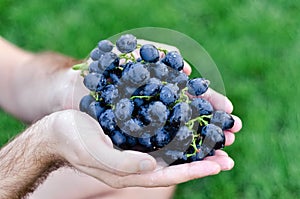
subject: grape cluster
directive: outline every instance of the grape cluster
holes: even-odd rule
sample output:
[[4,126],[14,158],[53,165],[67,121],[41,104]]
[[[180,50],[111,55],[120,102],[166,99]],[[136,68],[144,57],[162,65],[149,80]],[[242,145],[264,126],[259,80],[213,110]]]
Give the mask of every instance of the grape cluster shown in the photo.
[[[83,97],[80,103],[80,110],[85,112],[98,121],[104,131],[111,139],[116,148],[127,150],[134,150],[148,153],[163,160],[169,164],[178,164],[201,160],[208,156],[213,155],[215,150],[224,147],[225,141],[224,131],[233,127],[234,121],[231,115],[221,110],[215,110],[209,102],[201,97],[207,90],[209,86],[209,81],[202,77],[191,79],[183,72],[184,62],[182,56],[177,52],[158,48],[151,44],[138,45],[135,35],[127,34],[121,36],[114,44],[108,40],[103,40],[99,42],[96,48],[91,51],[88,61],[72,68],[81,70],[84,77],[84,84],[91,92]],[[140,58],[134,56],[133,51],[139,51]]]

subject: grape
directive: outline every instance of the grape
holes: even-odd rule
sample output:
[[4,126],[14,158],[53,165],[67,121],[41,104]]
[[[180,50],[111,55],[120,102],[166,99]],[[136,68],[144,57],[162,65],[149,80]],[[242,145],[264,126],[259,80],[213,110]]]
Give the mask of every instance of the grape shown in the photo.
[[140,49],[140,55],[142,59],[146,62],[150,62],[153,63],[158,61],[159,59],[159,52],[155,46],[151,44],[147,44],[143,45]]
[[99,59],[103,53],[99,48],[95,48],[91,51],[90,56],[93,61],[94,59],[94,61]]
[[118,89],[112,84],[108,84],[110,85],[107,85],[103,88],[102,93],[102,99],[104,103],[110,105],[115,103],[118,97]]
[[156,78],[150,78],[145,85],[142,86],[137,89],[136,90],[133,94],[135,96],[155,96],[160,93],[159,92],[161,88],[162,84],[161,81]]
[[144,85],[150,77],[150,74],[146,67],[142,64],[140,63],[136,63],[131,65],[130,66],[125,72],[125,69],[124,69],[122,81],[126,81],[125,82],[130,84],[131,85],[139,87],[140,86]]
[[124,35],[123,35],[117,40],[116,45],[118,50],[123,53],[129,53],[136,49],[137,43],[136,37],[130,34],[126,34]]
[[163,125],[166,121],[168,116],[168,112],[167,108],[163,103],[159,101],[156,101],[151,103],[149,104],[151,105],[142,107],[140,113],[139,113],[141,117],[146,125],[150,124],[151,126],[156,127]]
[[106,109],[106,108],[102,106],[100,102],[96,101],[92,101],[94,102],[91,102],[87,110],[87,113],[92,117],[97,120],[98,120],[100,116]]
[[175,126],[180,126],[184,124],[190,120],[192,112],[190,106],[185,102],[178,102],[173,108],[170,115],[170,123]]
[[150,70],[152,78],[153,77],[157,77],[155,78],[162,80],[160,81],[165,81],[169,76],[170,74],[169,73],[168,66],[161,62],[157,62],[157,63],[149,65]]
[[103,40],[98,43],[98,48],[103,52],[108,52],[112,51],[113,47],[114,46],[112,42],[108,40]]
[[179,53],[175,51],[171,51],[172,52],[168,52],[166,55],[162,60],[162,62],[174,69],[178,71],[181,71],[183,68],[184,64],[183,59]]
[[89,68],[89,73],[101,73],[104,71],[101,71],[99,67],[99,63],[98,60],[96,61],[94,61],[90,63]]
[[114,113],[112,109],[108,109],[102,113],[99,118],[99,122],[102,127],[105,131],[107,133],[111,132],[116,129],[116,124],[115,117]]
[[208,88],[209,84],[209,81],[203,78],[197,78],[189,80],[187,84],[188,90],[189,93],[194,96],[199,96],[206,92]]
[[129,119],[130,119],[134,109],[134,105],[132,101],[127,98],[124,98],[120,100],[116,105],[115,111],[115,115],[118,120],[125,121]]
[[84,81],[85,82],[83,82],[86,87],[87,88],[91,91],[95,91],[98,92],[102,90],[106,85],[106,81],[105,77],[101,74],[97,73],[89,73],[89,74],[85,76]]
[[172,139],[171,133],[166,130],[166,129],[162,127],[160,128],[159,128],[155,131],[154,136],[150,139],[152,139],[152,142],[155,147],[161,148],[168,144],[169,144]]
[[225,137],[224,133],[221,128],[213,124],[209,124],[205,126],[204,126],[201,132],[201,136],[202,136],[204,140],[202,146],[205,146],[211,149],[217,149],[224,148],[225,144]]
[[164,85],[161,89],[160,96],[160,101],[162,101],[166,106],[167,104],[167,106],[172,104],[176,102],[175,101],[179,98],[178,94],[179,90],[178,86],[173,84],[168,84]]
[[[216,149],[222,149],[225,145],[225,138],[224,131],[233,127],[235,121],[231,115],[221,110],[215,110],[210,102],[202,98],[194,97],[200,96],[208,90],[210,81],[202,77],[191,79],[183,72],[184,62],[183,57],[176,51],[169,52],[164,49],[159,49],[153,44],[138,45],[136,37],[131,34],[127,34],[117,38],[116,47],[122,53],[118,55],[113,52],[114,44],[108,40],[99,41],[97,47],[90,52],[90,59],[81,69],[84,77],[83,84],[91,92],[82,98],[79,105],[79,109],[98,121],[105,134],[111,138],[113,144],[121,150],[134,150],[148,153],[156,158],[164,160],[169,165],[182,164],[202,160],[206,157],[214,155]],[[137,59],[131,52],[138,49],[141,57]],[[160,58],[159,51],[165,52],[165,57]]]
[[79,110],[83,112],[87,112],[88,108],[92,101],[93,102],[95,99],[89,94],[87,95],[85,95],[81,100],[79,106]]
[[218,110],[213,112],[212,117],[210,121],[210,123],[214,124],[218,126],[223,130],[227,130],[233,127],[234,123],[234,120],[231,115],[227,113],[224,111]]
[[153,145],[151,141],[151,134],[148,132],[144,132],[138,139],[138,141],[143,148],[142,150],[145,151],[151,151],[151,150],[153,147]]
[[118,57],[115,53],[111,52],[107,52],[103,54],[99,60],[99,68],[103,71],[108,70],[115,67],[116,65],[117,67],[119,63],[119,59]]
[[208,115],[212,114],[213,110],[213,108],[211,104],[206,100],[202,98],[194,98],[192,102],[190,103],[192,110],[194,116],[203,115]]
[[139,137],[141,132],[142,132],[143,128],[143,123],[139,120],[137,118],[133,118],[127,121],[123,124],[120,124],[122,131],[126,133],[128,135],[135,137]]
[[127,147],[127,140],[125,134],[123,133],[119,130],[115,130],[111,133],[110,137],[114,145],[116,145],[118,147],[123,148]]

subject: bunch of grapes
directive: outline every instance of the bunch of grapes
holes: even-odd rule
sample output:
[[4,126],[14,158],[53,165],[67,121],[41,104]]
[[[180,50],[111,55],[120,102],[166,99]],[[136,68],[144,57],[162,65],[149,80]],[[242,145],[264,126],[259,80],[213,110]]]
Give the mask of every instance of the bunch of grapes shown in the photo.
[[[201,97],[207,90],[210,82],[203,77],[191,79],[183,72],[184,62],[182,56],[176,51],[169,51],[157,47],[152,44],[138,45],[136,37],[130,34],[120,36],[115,45],[110,40],[103,40],[99,42],[96,48],[91,51],[88,61],[72,68],[81,70],[84,77],[84,84],[91,92],[83,97],[80,103],[80,110],[85,112],[98,121],[104,131],[111,139],[115,147],[121,150],[134,150],[148,153],[163,160],[168,164],[178,164],[202,160],[208,156],[214,155],[214,150],[223,148],[225,143],[224,131],[233,127],[234,121],[231,115],[221,110],[215,110],[209,102]],[[139,58],[135,57],[133,52],[139,52]]]

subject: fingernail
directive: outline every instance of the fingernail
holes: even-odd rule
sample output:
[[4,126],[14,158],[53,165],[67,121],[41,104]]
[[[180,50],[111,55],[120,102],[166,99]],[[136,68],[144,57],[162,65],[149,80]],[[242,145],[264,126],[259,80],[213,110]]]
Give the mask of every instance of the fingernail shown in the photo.
[[154,165],[152,161],[148,160],[142,160],[139,165],[139,170],[142,171],[150,171],[154,169]]

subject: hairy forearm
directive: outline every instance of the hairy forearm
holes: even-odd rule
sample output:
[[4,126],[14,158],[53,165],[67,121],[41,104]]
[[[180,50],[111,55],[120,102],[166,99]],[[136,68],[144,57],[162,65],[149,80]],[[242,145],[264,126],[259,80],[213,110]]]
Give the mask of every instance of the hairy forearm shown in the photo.
[[0,150],[0,198],[12,198],[10,199],[21,198],[33,191],[45,178],[50,172],[56,169],[65,163],[51,151],[53,147],[51,143],[45,135],[47,134],[47,126],[41,123],[45,122],[45,118],[29,128]]
[[64,95],[62,92],[64,86],[74,78],[74,75],[68,75],[69,68],[77,61],[69,57],[56,53],[50,52],[36,53],[34,54],[23,50],[11,44],[0,37],[0,91],[1,95],[0,102],[0,107],[1,107],[23,121],[30,123],[41,118],[43,116],[63,108],[63,96],[58,95]]

